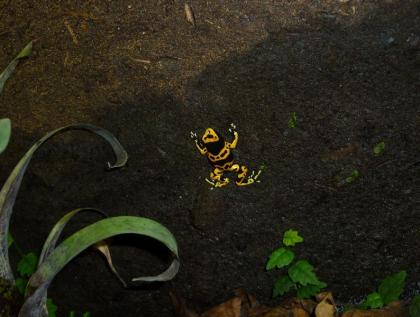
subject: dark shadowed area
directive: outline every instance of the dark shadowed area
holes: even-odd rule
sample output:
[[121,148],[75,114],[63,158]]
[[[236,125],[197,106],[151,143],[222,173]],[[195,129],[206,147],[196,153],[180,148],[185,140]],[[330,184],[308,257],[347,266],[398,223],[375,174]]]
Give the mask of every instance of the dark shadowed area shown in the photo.
[[[186,22],[183,2],[168,0],[140,1],[0,1],[0,67],[1,71],[30,40],[36,39],[32,56],[20,64],[0,96],[0,117],[10,117],[14,130],[8,149],[1,155],[0,179],[2,183],[28,147],[47,132],[61,126],[82,122],[98,125],[114,133],[130,155],[126,168],[106,173],[105,166],[113,154],[100,139],[84,132],[73,132],[55,138],[35,155],[24,180],[14,211],[11,229],[23,251],[39,251],[50,229],[63,213],[78,207],[97,207],[112,215],[135,215],[153,218],[168,227],[178,240],[182,266],[173,283],[146,285],[129,291],[123,288],[96,251],[87,251],[70,263],[55,279],[48,294],[59,307],[59,316],[67,316],[69,311],[90,311],[93,316],[125,316],[168,317],[173,315],[168,291],[173,287],[200,312],[230,297],[235,288],[243,287],[267,305],[279,302],[271,298],[272,285],[281,272],[265,272],[266,257],[280,244],[283,232],[291,228],[299,231],[306,241],[294,249],[298,257],[310,260],[339,303],[356,301],[374,290],[385,276],[405,269],[408,275],[405,298],[420,292],[420,105],[419,101],[420,47],[420,1],[308,1],[192,1],[197,27]],[[205,158],[200,156],[190,137],[190,130],[202,134],[208,126],[227,134],[230,122],[237,124],[239,139],[236,160],[255,170],[265,166],[260,183],[238,188],[233,182],[224,188],[212,190],[205,180],[212,169]],[[159,273],[169,264],[165,248],[152,240],[124,236],[114,240],[115,264],[125,278]],[[66,235],[95,220],[87,215],[73,220],[65,231]],[[383,140],[386,150],[374,156],[373,148]],[[287,124],[294,111],[298,119],[295,129]],[[345,181],[356,170],[360,177]]]

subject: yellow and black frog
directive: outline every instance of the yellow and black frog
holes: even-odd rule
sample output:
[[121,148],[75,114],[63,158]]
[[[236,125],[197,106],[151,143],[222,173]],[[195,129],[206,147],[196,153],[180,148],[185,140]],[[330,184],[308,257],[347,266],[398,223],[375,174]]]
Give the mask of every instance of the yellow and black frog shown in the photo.
[[238,142],[238,133],[234,124],[231,124],[229,131],[233,133],[234,139],[231,143],[225,141],[221,135],[212,128],[207,128],[200,141],[195,133],[191,132],[191,137],[195,142],[195,144],[201,155],[205,155],[214,169],[210,174],[210,180],[206,179],[206,181],[216,188],[225,186],[230,182],[229,178],[222,176],[226,172],[232,172],[237,173],[236,185],[243,186],[253,184],[257,179],[261,172],[260,170],[255,176],[253,171],[251,175],[247,177],[248,168],[244,165],[241,165],[234,163],[234,157],[231,149],[235,149]]

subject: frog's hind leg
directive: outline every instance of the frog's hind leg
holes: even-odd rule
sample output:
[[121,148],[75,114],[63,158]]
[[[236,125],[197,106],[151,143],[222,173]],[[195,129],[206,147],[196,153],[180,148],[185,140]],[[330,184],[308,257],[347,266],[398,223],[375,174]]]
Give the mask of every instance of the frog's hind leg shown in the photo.
[[222,169],[216,168],[210,173],[210,177],[214,182],[214,187],[221,187],[225,186],[229,183],[229,179],[225,177],[222,178],[224,172]]
[[234,164],[232,167],[232,168],[236,165],[237,165],[237,169],[235,166],[235,168],[238,174],[237,177],[236,184],[239,186],[244,186],[252,184],[255,182],[254,178],[250,177],[247,178],[248,167],[247,169],[247,167],[243,165],[239,167],[239,165],[238,164]]

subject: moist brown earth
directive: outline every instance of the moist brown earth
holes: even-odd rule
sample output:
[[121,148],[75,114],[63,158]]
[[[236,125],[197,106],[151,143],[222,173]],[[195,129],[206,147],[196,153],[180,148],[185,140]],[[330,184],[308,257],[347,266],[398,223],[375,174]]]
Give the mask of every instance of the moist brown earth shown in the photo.
[[[193,306],[202,311],[230,297],[235,288],[244,287],[268,305],[279,301],[270,300],[272,285],[281,272],[264,272],[267,255],[280,244],[283,232],[291,228],[299,231],[306,241],[294,249],[299,258],[309,260],[339,303],[356,301],[376,289],[383,277],[404,269],[408,274],[405,298],[420,292],[420,147],[419,71],[420,67],[420,1],[344,1],[226,1],[192,1],[197,27],[186,21],[183,2],[166,0],[142,1],[6,1],[0,2],[0,70],[31,40],[36,40],[32,56],[20,64],[0,96],[0,117],[10,117],[13,123],[13,136],[7,151],[1,155],[0,181],[4,182],[8,174],[30,145],[47,132],[61,126],[82,122],[101,126],[115,133],[130,155],[127,166],[115,172],[104,172],[105,162],[113,158],[110,149],[100,140],[83,132],[73,132],[56,138],[37,153],[26,175],[15,207],[11,229],[20,247],[26,252],[39,250],[50,229],[64,212],[83,206],[94,206],[112,215],[135,215],[153,218],[167,226],[178,239],[182,266],[173,284],[155,284],[125,291],[97,252],[87,251],[68,265],[53,282],[48,294],[59,307],[58,316],[67,316],[69,311],[90,311],[93,316],[173,316],[168,291],[173,286]],[[201,134],[208,126],[227,133],[230,122],[237,124],[239,137],[236,159],[254,171],[265,165],[260,184],[238,188],[233,183],[223,189],[211,190],[205,181],[212,167],[200,156],[189,136],[191,130]],[[152,241],[127,236],[115,240],[114,261],[124,278],[159,273],[168,263],[165,248]],[[65,235],[96,219],[80,218],[70,223]],[[383,140],[386,150],[375,156],[372,148]],[[297,117],[297,127],[289,129],[288,122],[294,111]],[[360,173],[358,178],[345,180],[356,170]],[[13,254],[14,266],[19,256]]]

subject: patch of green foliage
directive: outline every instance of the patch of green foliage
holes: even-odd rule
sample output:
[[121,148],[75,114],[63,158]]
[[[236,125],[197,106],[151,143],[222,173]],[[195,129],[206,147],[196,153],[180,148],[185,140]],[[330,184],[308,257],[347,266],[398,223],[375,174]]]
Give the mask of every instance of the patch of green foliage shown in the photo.
[[406,271],[402,271],[386,277],[381,283],[378,288],[377,292],[370,293],[367,297],[358,307],[365,309],[374,309],[381,308],[391,302],[398,300],[400,296],[403,291],[405,284],[406,275]]
[[279,269],[287,267],[287,275],[284,275],[277,279],[273,288],[273,297],[281,296],[289,291],[293,288],[296,290],[298,298],[310,298],[318,293],[327,286],[327,285],[319,280],[314,271],[314,267],[306,260],[300,260],[293,262],[295,258],[295,254],[289,247],[293,246],[304,241],[297,231],[290,229],[285,232],[283,238],[283,246],[272,252],[266,265],[266,270],[271,270],[275,268]]
[[48,313],[48,317],[56,317],[57,307],[53,302],[52,299],[48,298],[46,304]]
[[374,155],[378,156],[379,155],[385,150],[385,143],[386,142],[382,141],[375,145],[375,148],[374,146],[373,151]]
[[[25,254],[24,255],[14,240],[13,236],[8,232],[8,241],[9,247],[13,244],[18,251],[21,255],[21,258],[17,265],[17,276],[15,282],[16,288],[21,295],[24,295],[29,278],[36,272],[39,258],[36,254],[32,252]],[[51,298],[48,298],[46,304],[48,312],[48,317],[56,317],[57,306],[56,306]]]
[[297,117],[296,112],[292,112],[291,116],[288,122],[288,127],[291,128],[295,128],[297,125]]

